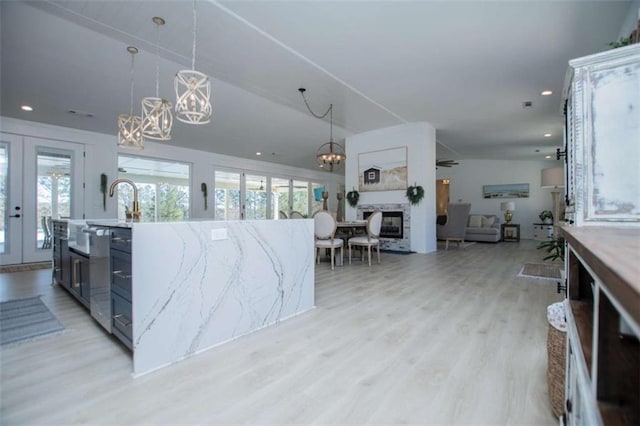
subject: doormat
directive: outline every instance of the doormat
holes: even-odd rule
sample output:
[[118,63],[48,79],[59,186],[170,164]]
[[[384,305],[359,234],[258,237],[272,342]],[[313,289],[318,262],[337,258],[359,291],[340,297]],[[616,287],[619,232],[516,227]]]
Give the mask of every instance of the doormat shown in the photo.
[[22,341],[64,330],[64,328],[50,310],[42,301],[40,296],[0,302],[0,345]]
[[49,269],[53,266],[50,260],[45,262],[29,263],[4,266],[0,266],[0,273],[7,273],[28,271],[32,270],[45,269]]
[[519,272],[518,277],[524,277],[533,278],[547,280],[557,281],[562,278],[561,271],[561,264],[548,263],[540,264],[526,263]]

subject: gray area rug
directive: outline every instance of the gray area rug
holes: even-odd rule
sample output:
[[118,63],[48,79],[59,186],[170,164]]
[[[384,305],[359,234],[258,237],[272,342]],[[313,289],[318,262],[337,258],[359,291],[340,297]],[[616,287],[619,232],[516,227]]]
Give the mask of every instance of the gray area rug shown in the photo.
[[0,345],[17,342],[52,333],[64,330],[64,328],[53,314],[38,296],[29,298],[12,300],[0,303]]
[[525,263],[518,276],[523,277],[533,278],[556,281],[562,278],[561,271],[562,264],[546,263],[541,264]]

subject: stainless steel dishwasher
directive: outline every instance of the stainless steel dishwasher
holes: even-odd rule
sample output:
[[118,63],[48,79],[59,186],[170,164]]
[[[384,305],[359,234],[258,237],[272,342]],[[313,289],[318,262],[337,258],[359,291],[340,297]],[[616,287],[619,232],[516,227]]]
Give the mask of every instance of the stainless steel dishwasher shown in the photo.
[[109,273],[109,243],[110,235],[108,227],[100,227],[92,226],[82,230],[89,236],[90,258],[90,310],[92,317],[111,334],[111,289]]

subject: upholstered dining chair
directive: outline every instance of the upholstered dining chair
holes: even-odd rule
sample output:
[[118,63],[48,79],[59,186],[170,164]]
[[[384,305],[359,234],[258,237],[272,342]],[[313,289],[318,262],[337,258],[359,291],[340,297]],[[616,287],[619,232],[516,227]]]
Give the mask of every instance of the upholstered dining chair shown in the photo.
[[445,225],[437,225],[437,239],[446,241],[445,246],[445,250],[448,250],[449,241],[456,241],[459,245],[464,242],[466,231],[467,222],[471,206],[471,203],[452,203],[447,205],[447,219]]
[[[368,260],[369,268],[371,265],[371,250],[374,245],[377,249],[377,255],[378,263],[380,263],[380,241],[379,237],[382,223],[382,211],[375,211],[367,218],[366,235],[353,237],[348,240],[349,254],[349,262],[351,265],[352,250],[352,246],[356,246],[367,247],[368,251]],[[364,260],[364,248],[362,254],[362,260]]]
[[342,264],[344,256],[343,257],[344,241],[340,238],[334,238],[337,227],[336,222],[332,215],[326,211],[318,211],[313,215],[314,222],[315,244],[315,250],[316,262],[319,263],[320,258],[319,253],[321,249],[330,249],[331,263],[331,268],[333,271],[334,267],[335,249],[340,247],[341,263]]
[[296,211],[292,211],[290,214],[290,219],[303,219],[304,217],[300,212]]
[[279,219],[287,219],[288,217],[286,213],[287,212],[285,212],[281,210],[279,212]]

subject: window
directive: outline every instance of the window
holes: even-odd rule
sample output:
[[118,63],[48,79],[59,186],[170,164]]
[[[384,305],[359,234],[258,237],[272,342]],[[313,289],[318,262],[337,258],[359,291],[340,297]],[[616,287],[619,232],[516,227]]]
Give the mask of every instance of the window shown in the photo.
[[[138,190],[138,198],[142,222],[173,221],[189,219],[190,201],[190,164],[122,155],[118,155],[118,162],[119,178],[127,178],[134,182]],[[130,185],[118,184],[118,219],[125,220],[128,211],[133,207],[133,189]]]

